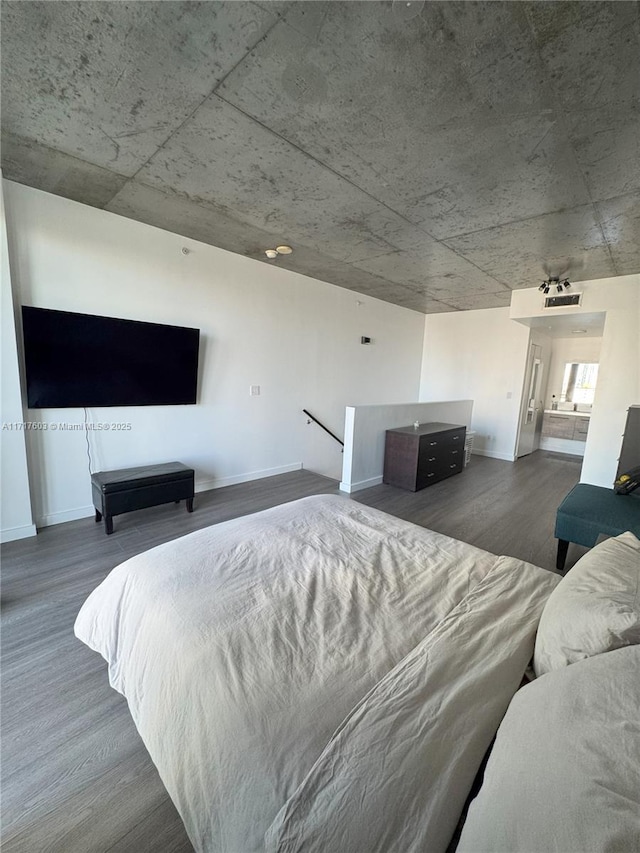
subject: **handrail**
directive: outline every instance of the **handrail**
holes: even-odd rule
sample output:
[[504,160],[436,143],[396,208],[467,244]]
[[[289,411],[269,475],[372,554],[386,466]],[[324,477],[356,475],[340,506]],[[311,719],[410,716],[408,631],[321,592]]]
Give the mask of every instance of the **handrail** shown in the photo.
[[323,424],[313,415],[307,410],[303,409],[302,411],[312,420],[316,423],[335,440],[344,448],[344,442],[340,439],[330,430]]

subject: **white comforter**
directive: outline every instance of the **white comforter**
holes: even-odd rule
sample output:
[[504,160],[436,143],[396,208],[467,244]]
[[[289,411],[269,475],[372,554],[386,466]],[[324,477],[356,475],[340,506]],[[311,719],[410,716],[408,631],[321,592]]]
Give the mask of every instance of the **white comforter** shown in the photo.
[[229,853],[313,851],[320,853],[407,853],[444,850],[452,834],[477,768],[532,654],[536,623],[557,576],[515,559],[496,556],[339,497],[321,495],[214,526],[148,551],[115,568],[84,604],[74,628],[78,637],[108,660],[111,685],[126,696],[137,727],[198,851]]

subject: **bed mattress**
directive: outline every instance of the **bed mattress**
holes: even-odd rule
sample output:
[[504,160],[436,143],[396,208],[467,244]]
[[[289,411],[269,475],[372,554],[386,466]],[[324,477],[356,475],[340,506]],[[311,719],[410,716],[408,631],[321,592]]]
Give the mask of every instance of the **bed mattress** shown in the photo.
[[446,850],[477,769],[531,657],[536,626],[545,600],[559,579],[555,575],[513,558],[494,555],[335,495],[305,499],[210,527],[141,554],[116,567],[84,604],[74,627],[78,637],[107,660],[110,684],[127,698],[133,719],[197,851],[232,853],[259,851],[385,851]]

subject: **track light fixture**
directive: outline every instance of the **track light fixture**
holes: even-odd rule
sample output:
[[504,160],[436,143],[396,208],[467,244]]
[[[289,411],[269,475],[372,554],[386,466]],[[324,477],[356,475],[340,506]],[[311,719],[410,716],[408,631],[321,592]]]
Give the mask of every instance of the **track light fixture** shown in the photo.
[[555,285],[557,293],[560,293],[571,288],[571,285],[568,279],[560,280],[559,276],[550,276],[548,280],[543,281],[539,286],[539,290],[545,294],[549,293],[551,287]]

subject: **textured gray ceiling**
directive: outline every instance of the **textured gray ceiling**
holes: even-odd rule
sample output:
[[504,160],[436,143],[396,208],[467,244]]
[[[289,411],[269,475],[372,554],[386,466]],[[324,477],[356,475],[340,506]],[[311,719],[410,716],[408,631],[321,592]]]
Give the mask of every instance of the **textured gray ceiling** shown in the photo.
[[[640,14],[637,2],[242,2],[37,2],[2,0],[2,161],[4,177],[426,313],[509,305],[511,289],[536,285],[545,267],[559,275],[570,262],[573,281],[640,272]],[[294,254],[268,262],[263,250],[284,242],[294,246]]]

